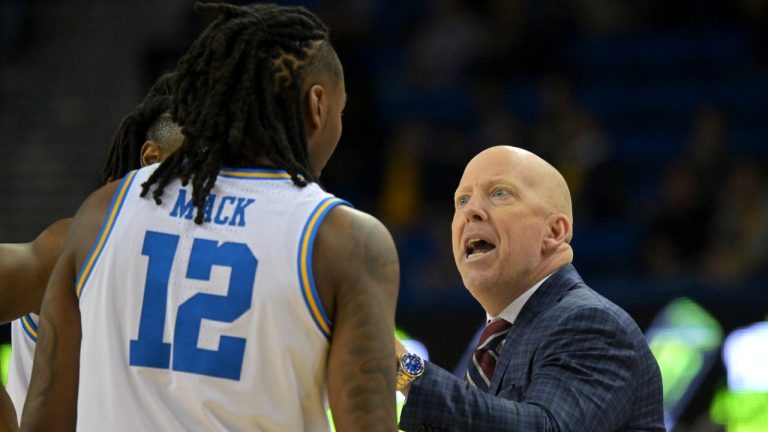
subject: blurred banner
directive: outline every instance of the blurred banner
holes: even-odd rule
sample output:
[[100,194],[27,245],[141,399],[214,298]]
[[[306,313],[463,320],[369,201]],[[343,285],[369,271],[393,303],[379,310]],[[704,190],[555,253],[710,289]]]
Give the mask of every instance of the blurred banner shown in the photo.
[[712,421],[725,426],[728,432],[762,432],[768,430],[768,322],[761,322],[733,331],[726,339],[723,349],[723,360],[727,369],[727,387],[720,390],[713,400],[710,411]]
[[659,364],[662,374],[666,429],[672,430],[678,419],[704,378],[716,362],[723,339],[723,332],[721,326],[715,318],[695,302],[687,298],[680,298],[671,302],[659,312],[646,332],[647,341]]

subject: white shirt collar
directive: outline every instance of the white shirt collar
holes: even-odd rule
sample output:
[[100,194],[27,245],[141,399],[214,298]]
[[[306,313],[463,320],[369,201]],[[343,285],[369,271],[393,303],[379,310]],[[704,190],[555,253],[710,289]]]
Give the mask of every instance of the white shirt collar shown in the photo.
[[511,303],[496,317],[491,316],[487,314],[487,322],[489,322],[493,319],[498,318],[502,318],[510,323],[514,323],[520,312],[529,299],[537,290],[554,272],[546,276],[532,287],[524,292]]

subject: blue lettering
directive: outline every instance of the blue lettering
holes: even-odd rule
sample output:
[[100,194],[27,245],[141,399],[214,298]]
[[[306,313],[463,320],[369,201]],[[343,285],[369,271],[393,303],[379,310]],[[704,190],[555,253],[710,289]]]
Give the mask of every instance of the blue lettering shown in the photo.
[[170,216],[182,218],[182,217],[190,220],[193,218],[193,214],[194,206],[191,199],[188,201],[186,201],[186,189],[180,189],[178,195],[177,199],[170,214]]
[[[245,220],[245,212],[248,207],[256,201],[254,199],[231,196],[223,196],[217,204],[217,195],[211,194],[207,197],[203,207],[204,221],[206,224],[212,222],[219,225],[226,225],[244,227],[246,223]],[[187,201],[187,190],[181,188],[178,193],[177,199],[169,215],[173,217],[184,218],[191,221],[195,215],[195,206],[191,198]]]
[[229,196],[224,196],[221,200],[219,204],[218,209],[214,221],[217,224],[224,225],[229,221],[229,217],[222,217],[222,213],[226,205],[227,201],[230,201],[233,205],[237,198]]
[[255,199],[237,198],[237,202],[235,210],[230,222],[229,223],[230,226],[237,226],[241,227],[245,226],[245,209],[250,205],[254,203]]
[[215,203],[216,198],[216,194],[210,194],[206,199],[204,206],[204,223],[210,223],[212,219],[213,208]]

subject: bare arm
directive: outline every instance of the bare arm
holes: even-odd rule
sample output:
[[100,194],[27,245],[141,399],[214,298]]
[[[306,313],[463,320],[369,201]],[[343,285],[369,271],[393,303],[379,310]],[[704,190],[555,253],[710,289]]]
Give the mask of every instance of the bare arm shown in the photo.
[[0,244],[0,323],[8,322],[30,313],[38,313],[47,284],[62,247],[71,219],[63,219],[56,222],[44,230],[33,242],[21,244]]
[[5,431],[18,431],[18,425],[16,421],[16,413],[11,400],[5,389],[0,386],[0,430]]
[[67,431],[75,429],[79,364],[80,330],[80,317],[77,298],[75,292],[75,274],[72,250],[65,250],[57,263],[44,299],[39,324],[39,333],[30,387],[24,407],[21,424],[22,430],[58,430]]
[[395,354],[392,343],[396,302],[399,283],[399,263],[392,238],[384,226],[373,217],[346,207],[337,207],[331,211],[319,229],[315,244],[313,268],[318,289],[334,325],[327,368],[329,399],[336,429],[340,431],[396,431],[395,380]]
[[43,298],[39,328],[39,333],[30,385],[21,420],[21,429],[25,431],[74,431],[76,426],[79,371],[79,357],[81,337],[80,312],[75,287],[77,269],[81,266],[96,238],[109,203],[119,183],[112,183],[93,193],[83,204],[74,219],[62,251],[55,266]]

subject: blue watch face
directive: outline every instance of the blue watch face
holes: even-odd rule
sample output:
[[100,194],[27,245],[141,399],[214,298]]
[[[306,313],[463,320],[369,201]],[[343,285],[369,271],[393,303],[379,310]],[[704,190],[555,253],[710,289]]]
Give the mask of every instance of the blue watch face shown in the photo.
[[401,363],[404,371],[411,375],[417,375],[423,372],[424,368],[424,363],[422,359],[416,355],[411,353],[407,353],[402,356]]

